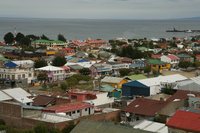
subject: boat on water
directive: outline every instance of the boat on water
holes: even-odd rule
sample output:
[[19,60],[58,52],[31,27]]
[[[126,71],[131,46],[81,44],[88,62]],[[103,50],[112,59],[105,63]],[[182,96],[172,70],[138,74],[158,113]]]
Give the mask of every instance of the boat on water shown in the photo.
[[190,30],[192,29],[186,30],[178,30],[174,28],[172,29],[174,30],[166,30],[166,32],[180,32],[189,33],[193,33],[200,32],[200,30]]

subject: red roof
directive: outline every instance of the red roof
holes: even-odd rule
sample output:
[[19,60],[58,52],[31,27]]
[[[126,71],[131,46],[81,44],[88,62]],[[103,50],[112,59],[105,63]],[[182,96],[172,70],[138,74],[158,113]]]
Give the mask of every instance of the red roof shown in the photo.
[[140,115],[149,116],[155,116],[155,114],[161,110],[166,104],[168,102],[155,100],[142,98],[137,98],[137,99],[130,103],[124,110],[126,112],[132,113]]
[[172,128],[182,129],[183,130],[193,132],[200,132],[200,113],[196,113],[184,111],[179,110],[179,111],[176,112],[174,116],[171,117],[171,120],[170,118],[166,125]]
[[38,95],[33,101],[33,106],[48,106],[46,105],[51,104],[55,103],[56,98],[51,96],[42,95]]
[[180,59],[176,56],[171,54],[171,55],[166,56],[172,60],[178,60]]
[[92,107],[93,107],[93,105],[86,103],[72,103],[68,104],[58,105],[53,106],[43,109],[43,112],[59,113],[64,112],[62,113],[66,112],[69,112],[78,110],[87,108]]

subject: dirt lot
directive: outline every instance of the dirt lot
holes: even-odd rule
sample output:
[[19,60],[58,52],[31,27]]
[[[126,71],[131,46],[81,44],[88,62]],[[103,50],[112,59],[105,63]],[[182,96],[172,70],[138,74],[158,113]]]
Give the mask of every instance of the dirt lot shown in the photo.
[[188,78],[191,78],[196,76],[196,71],[187,72],[183,71],[172,71],[164,70],[162,73],[162,75],[169,75],[176,74],[180,74]]

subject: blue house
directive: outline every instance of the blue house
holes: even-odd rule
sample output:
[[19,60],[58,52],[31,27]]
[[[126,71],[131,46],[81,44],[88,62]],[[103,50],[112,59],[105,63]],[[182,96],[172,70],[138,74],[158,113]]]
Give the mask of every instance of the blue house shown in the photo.
[[141,83],[136,80],[135,81],[129,82],[122,85],[122,96],[126,97],[141,96],[150,96],[150,87],[147,86]]

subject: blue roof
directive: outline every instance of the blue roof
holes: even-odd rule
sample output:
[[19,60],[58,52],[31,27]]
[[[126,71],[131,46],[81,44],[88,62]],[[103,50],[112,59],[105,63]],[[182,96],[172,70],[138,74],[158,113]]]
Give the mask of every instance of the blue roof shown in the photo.
[[123,84],[123,86],[134,87],[146,88],[150,88],[149,87],[141,83],[136,80],[134,81]]
[[87,62],[89,61],[85,59],[81,59],[77,62]]
[[10,62],[5,63],[4,66],[8,68],[13,68],[17,67],[17,64],[14,63],[10,61]]

